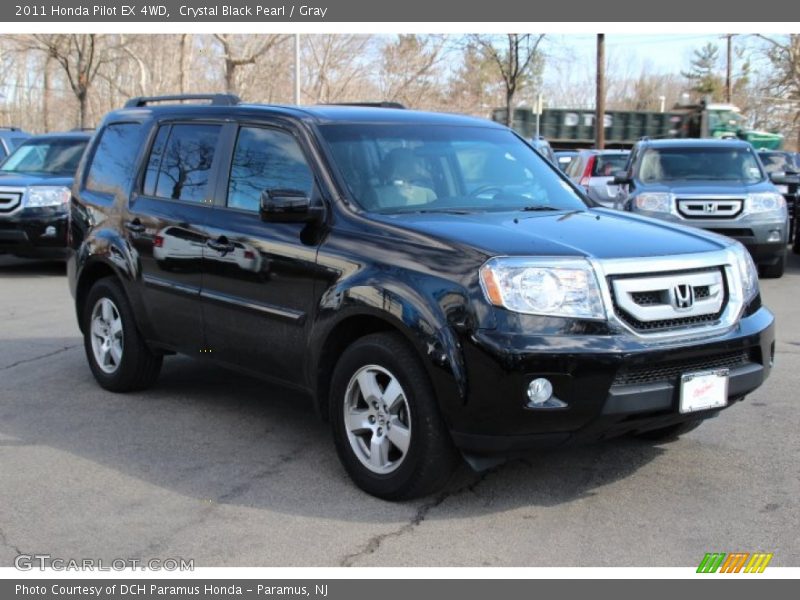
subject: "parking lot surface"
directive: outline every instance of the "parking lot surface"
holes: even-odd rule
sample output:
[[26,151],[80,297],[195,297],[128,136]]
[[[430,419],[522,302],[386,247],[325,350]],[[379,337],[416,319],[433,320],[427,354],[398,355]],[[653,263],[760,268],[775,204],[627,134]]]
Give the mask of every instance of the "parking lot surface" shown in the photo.
[[532,454],[477,476],[463,467],[441,495],[396,505],[364,495],[348,479],[336,457],[330,433],[303,396],[185,357],[167,357],[158,385],[146,392],[119,396],[98,388],[87,365],[62,265],[0,258],[0,566],[12,566],[16,554],[43,554],[64,558],[193,558],[196,566],[696,566],[706,552],[774,552],[771,566],[800,566],[800,435],[800,310],[800,260],[793,255],[783,279],[762,281],[762,296],[778,318],[776,367],[767,383],[751,396],[676,442],[657,445],[626,438],[596,445]]

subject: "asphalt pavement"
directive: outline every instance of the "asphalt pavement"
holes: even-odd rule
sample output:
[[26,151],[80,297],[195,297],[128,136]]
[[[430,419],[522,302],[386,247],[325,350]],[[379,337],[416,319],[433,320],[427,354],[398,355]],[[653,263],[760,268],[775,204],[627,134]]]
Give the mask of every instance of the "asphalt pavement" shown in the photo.
[[800,257],[793,256],[783,279],[762,281],[762,297],[778,318],[777,362],[771,378],[759,391],[676,442],[656,445],[627,438],[584,447],[533,454],[477,476],[464,466],[440,495],[395,505],[363,494],[348,479],[336,457],[328,426],[318,421],[305,397],[185,357],[167,357],[158,385],[144,393],[116,395],[97,387],[87,365],[62,264],[0,258],[0,566],[10,566],[18,554],[45,554],[66,559],[185,558],[205,566],[696,566],[706,552],[774,552],[771,566],[800,566],[800,393]]

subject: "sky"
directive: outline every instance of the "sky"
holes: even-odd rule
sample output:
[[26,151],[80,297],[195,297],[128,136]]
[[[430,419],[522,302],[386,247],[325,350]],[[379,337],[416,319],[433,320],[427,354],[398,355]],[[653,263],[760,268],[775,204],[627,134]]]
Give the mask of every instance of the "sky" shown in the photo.
[[[630,56],[632,61],[651,66],[653,70],[666,73],[687,70],[694,50],[710,42],[718,45],[722,54],[724,50],[725,41],[720,34],[703,35],[698,33],[678,34],[606,34],[607,56],[612,57]],[[594,62],[596,47],[596,34],[571,34],[567,35],[549,34],[548,40],[556,51],[572,51],[577,58],[584,58],[588,61]]]

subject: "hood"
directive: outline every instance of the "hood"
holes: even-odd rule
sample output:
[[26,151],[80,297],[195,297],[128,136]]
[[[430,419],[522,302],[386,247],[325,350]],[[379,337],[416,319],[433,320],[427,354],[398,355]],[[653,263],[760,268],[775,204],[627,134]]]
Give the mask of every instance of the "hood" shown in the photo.
[[437,213],[413,213],[390,215],[374,215],[375,219],[402,228],[473,248],[491,256],[573,256],[603,259],[643,257],[688,254],[721,250],[731,243],[727,239],[700,230],[607,209],[590,209],[576,214],[562,211],[549,213],[505,212],[487,212],[463,214]]
[[70,188],[73,182],[73,177],[69,176],[58,176],[43,174],[22,174],[12,173],[4,174],[0,173],[0,187],[25,187],[33,185],[64,186]]
[[752,183],[745,183],[740,181],[698,180],[696,181],[680,181],[645,184],[637,186],[636,193],[655,192],[665,192],[672,193],[677,196],[684,195],[706,195],[710,196],[719,195],[744,195],[751,192],[772,191],[772,184],[768,180]]

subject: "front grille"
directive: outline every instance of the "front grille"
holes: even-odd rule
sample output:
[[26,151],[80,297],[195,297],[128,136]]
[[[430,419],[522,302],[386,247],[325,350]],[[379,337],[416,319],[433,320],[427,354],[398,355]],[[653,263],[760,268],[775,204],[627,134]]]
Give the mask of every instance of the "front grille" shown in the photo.
[[677,204],[678,210],[681,215],[688,219],[731,219],[736,217],[742,212],[744,205],[744,199],[738,198],[723,198],[703,197],[701,198],[677,198]]
[[[718,324],[727,305],[728,295],[727,283],[723,272],[718,268],[655,274],[639,274],[631,276],[610,276],[608,280],[614,311],[618,318],[638,333],[648,334]],[[693,307],[678,309],[673,301],[674,286],[685,282],[691,287]]]
[[694,288],[695,299],[698,300],[710,297],[710,286],[704,285],[706,286],[698,286]]
[[721,313],[688,317],[683,317],[671,319],[666,319],[654,321],[640,321],[635,318],[624,310],[619,309],[618,314],[626,323],[636,330],[644,333],[648,332],[665,331],[704,325],[714,324],[719,320]]
[[661,292],[648,291],[650,292],[636,292],[632,294],[633,301],[640,306],[650,306],[664,303]]
[[612,386],[628,386],[655,383],[677,383],[678,378],[685,373],[719,369],[736,369],[753,362],[750,351],[734,351],[727,353],[692,359],[669,361],[654,365],[644,365],[632,367],[624,367],[619,370],[613,382]]

